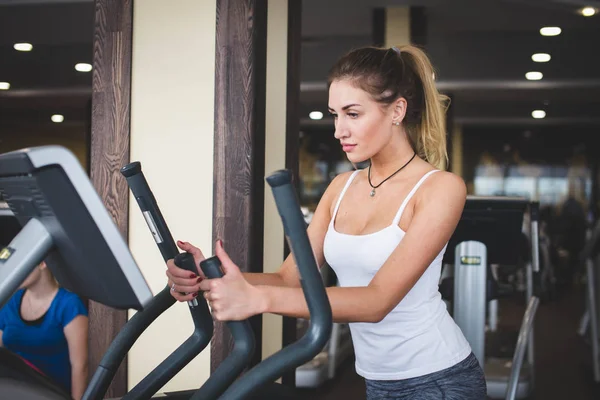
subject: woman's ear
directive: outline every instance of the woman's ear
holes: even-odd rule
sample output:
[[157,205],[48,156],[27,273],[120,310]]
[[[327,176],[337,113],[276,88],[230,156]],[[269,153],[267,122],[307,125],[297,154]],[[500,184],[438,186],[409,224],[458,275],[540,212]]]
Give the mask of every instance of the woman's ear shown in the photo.
[[42,261],[39,265],[40,269],[44,269],[47,268],[47,263],[46,265],[45,261]]
[[401,124],[404,119],[406,115],[407,106],[407,102],[405,98],[401,97],[400,97],[392,104],[393,108],[392,122],[395,126]]

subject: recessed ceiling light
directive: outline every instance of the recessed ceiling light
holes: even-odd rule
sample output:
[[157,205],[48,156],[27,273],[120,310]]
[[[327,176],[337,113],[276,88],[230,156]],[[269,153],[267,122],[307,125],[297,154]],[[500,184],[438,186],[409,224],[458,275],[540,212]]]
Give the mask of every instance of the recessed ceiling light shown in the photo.
[[28,43],[15,43],[13,47],[14,47],[15,50],[20,51],[26,52],[31,51],[33,47],[32,44]]
[[536,110],[532,111],[532,117],[536,119],[542,119],[546,117],[546,112],[543,110]]
[[52,123],[53,122],[58,123],[62,123],[64,120],[64,116],[59,114],[55,114],[51,116]]
[[319,111],[311,111],[309,115],[310,119],[315,120],[321,120],[323,117],[323,113]]
[[92,65],[87,63],[79,63],[75,65],[75,69],[80,72],[90,72],[92,69]]
[[545,53],[537,53],[532,55],[532,60],[535,62],[547,62],[551,60],[551,56],[549,54]]
[[561,32],[561,28],[559,27],[544,27],[540,29],[540,34],[543,36],[556,36],[560,34]]
[[581,15],[588,17],[595,15],[598,11],[596,8],[590,7],[585,7],[580,10]]
[[526,76],[526,79],[531,80],[540,80],[543,78],[543,74],[541,72],[535,71],[530,71],[532,72],[527,72],[525,76]]
[[0,90],[6,90],[10,89],[10,83],[6,82],[0,82]]

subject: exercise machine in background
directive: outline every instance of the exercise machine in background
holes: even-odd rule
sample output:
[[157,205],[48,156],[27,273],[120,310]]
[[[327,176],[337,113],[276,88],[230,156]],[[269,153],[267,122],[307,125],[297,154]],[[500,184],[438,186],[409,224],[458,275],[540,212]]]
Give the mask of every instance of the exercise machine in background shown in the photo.
[[580,323],[579,335],[584,336],[589,335],[588,338],[591,346],[591,350],[593,377],[595,383],[600,383],[600,333],[598,324],[600,307],[599,306],[598,290],[597,289],[600,284],[600,274],[597,272],[600,267],[600,220],[588,234],[588,239],[580,255],[581,262],[585,264],[586,282],[586,296],[585,311]]
[[[539,298],[533,295],[533,272],[539,271],[539,253],[537,233],[538,203],[532,203],[525,199],[504,197],[478,197],[468,196],[461,219],[449,243],[443,262],[452,266],[453,271],[449,273],[445,271],[440,287],[445,300],[449,302],[452,315],[464,334],[485,372],[488,389],[488,396],[494,399],[524,399],[534,391],[533,323],[539,302]],[[524,213],[529,209],[531,217],[531,228],[532,262],[527,264],[527,304],[512,359],[487,357],[485,353],[486,313],[489,302],[497,299],[501,296],[500,289],[491,272],[491,264],[515,265],[519,262],[521,237]]]
[[[61,286],[79,295],[114,308],[139,310],[127,324],[106,353],[111,363],[121,360],[145,328],[174,302],[166,291],[153,295],[121,235],[74,155],[63,147],[48,146],[17,151],[0,155],[0,192],[22,228],[1,252],[0,285],[0,307],[4,305],[34,268],[44,259]],[[200,388],[212,384],[218,389],[202,399],[240,399],[249,397],[266,387],[286,371],[292,370],[308,361],[321,351],[331,334],[332,321],[331,310],[321,278],[317,270],[289,171],[279,171],[267,178],[284,226],[284,230],[297,264],[310,313],[311,326],[302,338],[264,360],[238,378],[234,369],[230,374],[212,375]],[[8,398],[58,400],[71,398],[68,394],[58,393],[32,367],[16,375],[0,376],[0,393]],[[150,374],[155,378],[142,380],[140,390],[132,389],[123,399],[147,399],[193,358],[186,341]],[[111,380],[112,371],[104,358],[84,394],[86,400],[102,399]],[[205,323],[196,325],[197,331],[212,334],[211,318],[205,301],[201,296],[189,306],[201,315]],[[218,261],[211,257],[202,266],[209,275],[220,274]],[[182,264],[190,257],[184,253],[175,256]],[[193,346],[193,352],[209,343],[204,337],[200,346]],[[224,385],[214,380],[228,379],[231,384]]]

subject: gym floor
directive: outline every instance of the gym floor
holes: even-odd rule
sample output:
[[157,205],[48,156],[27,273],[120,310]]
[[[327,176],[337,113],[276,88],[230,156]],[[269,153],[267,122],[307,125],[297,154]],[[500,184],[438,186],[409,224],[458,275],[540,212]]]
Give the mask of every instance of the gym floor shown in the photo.
[[[579,320],[583,312],[583,286],[564,292],[558,299],[541,303],[537,313],[535,331],[536,359],[536,391],[530,400],[561,400],[568,399],[577,400],[600,399],[600,387],[593,384],[589,345],[577,333]],[[363,380],[354,371],[354,359],[350,359],[341,366],[335,379],[315,390],[304,390],[307,399],[318,400],[360,400],[365,399],[365,388]],[[516,334],[502,332],[517,332],[524,310],[523,301],[515,298],[500,300],[500,317],[498,333],[488,339],[488,352],[501,353],[505,343],[509,342],[508,347],[512,347],[516,341]]]

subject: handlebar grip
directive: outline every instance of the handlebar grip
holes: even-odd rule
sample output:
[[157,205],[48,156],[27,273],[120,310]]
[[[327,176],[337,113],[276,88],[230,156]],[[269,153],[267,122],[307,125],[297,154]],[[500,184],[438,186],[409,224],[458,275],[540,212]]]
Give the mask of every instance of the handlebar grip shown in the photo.
[[177,267],[187,270],[196,274],[198,273],[194,259],[193,254],[186,252],[178,254],[174,258],[174,262]]
[[206,277],[210,279],[214,279],[223,277],[224,275],[221,269],[221,263],[217,256],[213,256],[204,260],[199,264]]

